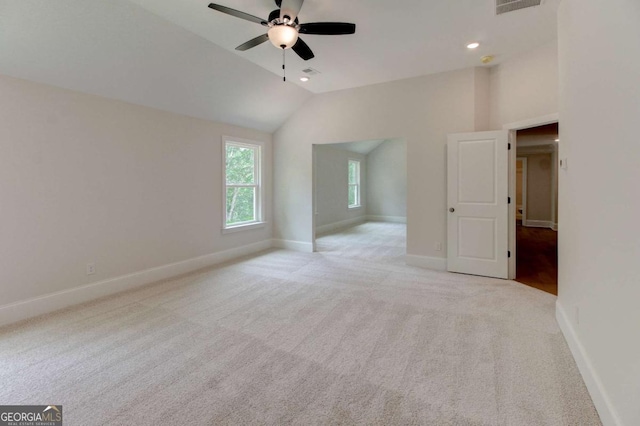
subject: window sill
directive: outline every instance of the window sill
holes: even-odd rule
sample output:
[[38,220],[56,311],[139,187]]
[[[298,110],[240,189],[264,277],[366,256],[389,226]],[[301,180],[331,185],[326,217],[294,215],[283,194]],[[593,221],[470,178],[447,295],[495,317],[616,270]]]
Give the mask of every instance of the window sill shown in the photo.
[[266,226],[267,222],[251,222],[253,223],[243,224],[227,227],[222,229],[222,234],[226,234],[238,232],[246,230],[250,230],[255,229],[262,228]]
[[351,210],[355,210],[360,209],[363,207],[360,205],[356,206],[349,206],[348,209]]

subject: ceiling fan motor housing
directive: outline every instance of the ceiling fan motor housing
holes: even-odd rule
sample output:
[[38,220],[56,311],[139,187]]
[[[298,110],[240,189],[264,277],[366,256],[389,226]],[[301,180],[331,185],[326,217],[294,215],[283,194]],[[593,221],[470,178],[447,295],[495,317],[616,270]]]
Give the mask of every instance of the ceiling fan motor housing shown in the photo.
[[[275,25],[283,22],[280,21],[280,10],[276,9],[269,14],[268,20],[268,24],[271,25]],[[297,17],[294,21],[294,26],[296,26],[300,23]]]
[[291,47],[300,58],[306,61],[312,59],[314,55],[310,48],[303,40],[299,38],[299,34],[332,35],[339,35],[354,34],[357,26],[351,23],[335,22],[316,22],[300,24],[297,16],[305,0],[274,0],[279,9],[273,10],[269,15],[268,20],[218,4],[211,3],[208,7],[219,12],[261,25],[268,28],[267,34],[260,35],[238,46],[235,50],[244,51],[253,48],[269,40],[276,47],[283,50]]

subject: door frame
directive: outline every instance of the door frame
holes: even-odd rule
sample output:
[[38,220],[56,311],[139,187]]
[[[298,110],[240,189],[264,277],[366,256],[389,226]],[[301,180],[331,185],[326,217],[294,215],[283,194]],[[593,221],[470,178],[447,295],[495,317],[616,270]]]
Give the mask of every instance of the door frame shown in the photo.
[[[516,134],[518,130],[523,130],[528,128],[551,124],[559,122],[559,114],[555,113],[503,125],[503,130],[509,130],[509,138],[512,148],[509,152],[509,195],[515,202],[516,178]],[[509,260],[509,279],[515,279],[516,275],[516,202],[510,204],[509,215],[509,249],[512,254]]]

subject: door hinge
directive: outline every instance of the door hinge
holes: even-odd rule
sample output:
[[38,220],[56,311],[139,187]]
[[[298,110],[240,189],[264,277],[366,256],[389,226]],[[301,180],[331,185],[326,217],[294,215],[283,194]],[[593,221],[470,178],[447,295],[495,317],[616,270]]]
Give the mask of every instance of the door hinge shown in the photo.
[[511,143],[508,143],[508,150],[511,150]]
[[511,199],[512,198],[508,197],[508,204],[511,204]]
[[511,251],[508,251],[508,258],[512,257],[511,256]]

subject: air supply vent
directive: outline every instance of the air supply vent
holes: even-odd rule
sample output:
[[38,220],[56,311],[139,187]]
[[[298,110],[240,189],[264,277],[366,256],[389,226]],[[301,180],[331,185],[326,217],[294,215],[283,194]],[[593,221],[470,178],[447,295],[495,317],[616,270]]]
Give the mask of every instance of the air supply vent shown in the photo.
[[498,15],[522,9],[541,5],[543,0],[496,0],[496,14]]
[[301,71],[310,76],[319,74],[320,72],[312,68],[306,68]]

